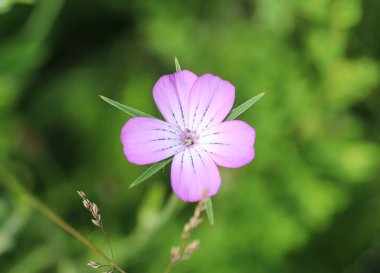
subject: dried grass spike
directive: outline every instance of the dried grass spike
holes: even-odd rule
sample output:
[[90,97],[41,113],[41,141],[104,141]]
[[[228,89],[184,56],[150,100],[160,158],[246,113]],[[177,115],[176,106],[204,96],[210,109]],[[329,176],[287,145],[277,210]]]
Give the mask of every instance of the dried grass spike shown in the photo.
[[181,256],[181,251],[179,246],[174,246],[176,247],[172,247],[171,251],[172,263],[175,263],[180,260]]
[[95,269],[97,269],[103,266],[105,266],[94,261],[90,261],[86,264],[89,266]]
[[91,219],[91,220],[94,224],[102,229],[103,229],[103,225],[101,221],[101,219],[100,210],[96,204],[91,202],[83,191],[76,191],[83,200],[83,204],[86,209],[91,213],[94,218],[95,219]]
[[185,250],[185,254],[183,258],[184,259],[189,259],[192,253],[194,253],[198,248],[200,244],[200,241],[199,240],[195,240],[193,241],[186,246]]
[[81,198],[86,199],[87,198],[84,192],[82,191],[77,191],[77,192]]

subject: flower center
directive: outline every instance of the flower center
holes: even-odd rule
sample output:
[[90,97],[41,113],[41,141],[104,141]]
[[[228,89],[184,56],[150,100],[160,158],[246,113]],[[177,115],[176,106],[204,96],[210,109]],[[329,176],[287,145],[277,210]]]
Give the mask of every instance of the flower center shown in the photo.
[[197,143],[197,141],[199,138],[198,134],[194,131],[192,131],[188,129],[186,129],[185,132],[182,133],[181,140],[183,141],[184,145],[188,147],[192,146],[192,145]]

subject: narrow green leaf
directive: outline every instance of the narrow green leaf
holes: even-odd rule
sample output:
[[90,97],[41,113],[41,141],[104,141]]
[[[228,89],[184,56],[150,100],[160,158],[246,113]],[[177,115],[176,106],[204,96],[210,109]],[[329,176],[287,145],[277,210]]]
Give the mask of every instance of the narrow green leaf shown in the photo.
[[108,98],[100,95],[100,99],[101,98],[108,103],[122,111],[134,117],[135,116],[141,116],[154,118],[154,117],[148,114],[141,111],[128,106],[122,104],[118,102]]
[[206,207],[206,211],[209,221],[211,225],[214,225],[214,217],[212,203],[211,198],[207,198],[205,201]]
[[130,188],[131,188],[141,183],[153,175],[160,170],[165,166],[172,161],[172,158],[170,158],[156,163],[152,165],[135,180],[129,187]]
[[176,72],[180,72],[181,70],[180,64],[179,63],[177,57],[175,57],[175,64]]
[[233,109],[229,115],[226,119],[227,120],[232,120],[236,118],[242,114],[246,111],[252,106],[266,94],[264,93],[262,93],[250,99],[239,106]]

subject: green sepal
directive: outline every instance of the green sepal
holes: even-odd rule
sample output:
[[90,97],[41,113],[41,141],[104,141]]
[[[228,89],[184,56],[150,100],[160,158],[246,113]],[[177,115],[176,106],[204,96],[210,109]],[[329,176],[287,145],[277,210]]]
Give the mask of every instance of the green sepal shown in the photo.
[[251,107],[266,94],[264,93],[262,93],[248,100],[242,104],[237,107],[233,109],[226,119],[227,120],[233,120],[235,119],[246,111]]
[[172,161],[172,158],[170,158],[156,163],[152,165],[135,180],[129,187],[130,188],[131,188],[143,182],[150,177],[156,173]]
[[180,72],[181,70],[180,64],[179,63],[177,57],[175,57],[175,64],[176,72]]
[[136,109],[122,104],[118,102],[101,95],[100,96],[101,100],[102,99],[113,106],[126,113],[132,116],[133,117],[138,116],[154,118],[156,118],[148,114]]
[[211,225],[214,225],[214,216],[212,203],[211,198],[207,198],[205,201],[206,209],[206,213],[208,217],[208,219]]

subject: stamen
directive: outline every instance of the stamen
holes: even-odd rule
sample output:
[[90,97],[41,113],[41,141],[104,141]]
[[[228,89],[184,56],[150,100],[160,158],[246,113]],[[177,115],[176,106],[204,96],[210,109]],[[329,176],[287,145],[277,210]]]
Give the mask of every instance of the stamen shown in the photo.
[[194,145],[197,141],[199,138],[198,134],[194,131],[189,130],[191,129],[186,128],[185,132],[183,132],[181,139],[183,141],[184,145],[188,147]]

